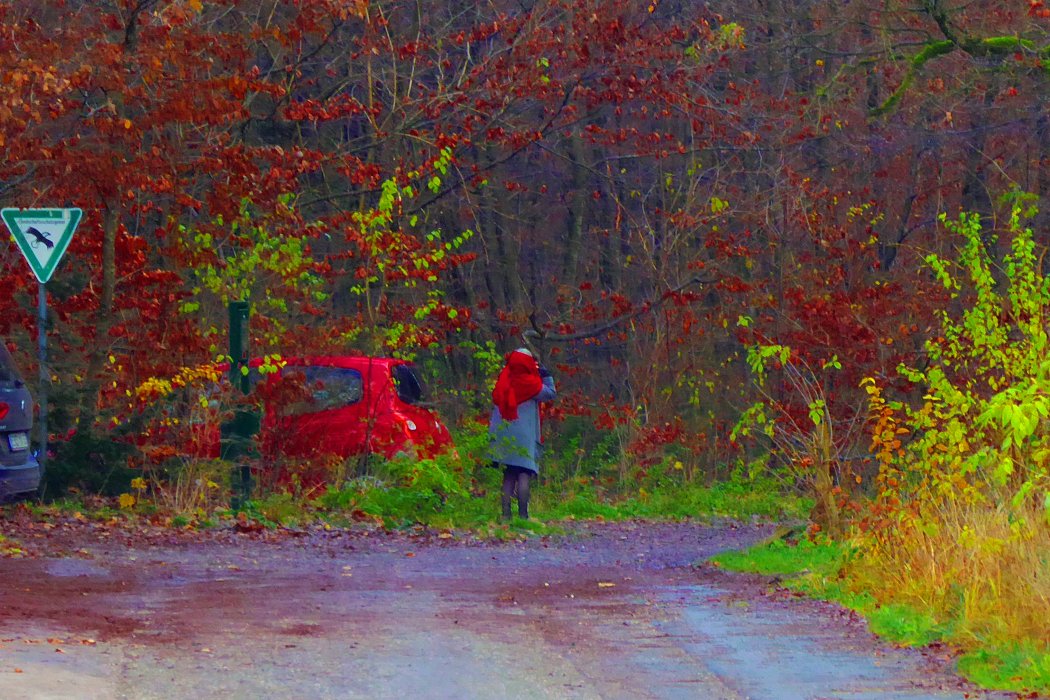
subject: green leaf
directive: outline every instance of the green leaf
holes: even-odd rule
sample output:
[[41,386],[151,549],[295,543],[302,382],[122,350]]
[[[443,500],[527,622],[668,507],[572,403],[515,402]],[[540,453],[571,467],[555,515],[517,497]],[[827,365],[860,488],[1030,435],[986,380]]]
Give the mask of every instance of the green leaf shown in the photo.
[[1035,483],[1028,479],[1021,487],[1012,499],[1012,505],[1014,509],[1019,509],[1023,504],[1028,495],[1035,489]]
[[814,426],[820,426],[823,421],[825,404],[824,400],[818,399],[809,404],[809,417]]
[[1005,483],[1008,478],[1014,471],[1014,464],[1012,459],[1008,456],[1003,456],[996,468],[995,475],[999,483]]

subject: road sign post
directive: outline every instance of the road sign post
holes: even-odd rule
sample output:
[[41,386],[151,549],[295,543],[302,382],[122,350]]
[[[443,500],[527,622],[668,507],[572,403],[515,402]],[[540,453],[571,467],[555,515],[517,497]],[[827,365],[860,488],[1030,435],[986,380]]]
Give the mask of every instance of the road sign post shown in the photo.
[[82,217],[82,210],[78,208],[56,209],[27,209],[3,208],[0,214],[18,248],[22,252],[38,281],[38,339],[39,383],[37,398],[40,409],[38,427],[39,438],[38,459],[42,475],[46,469],[48,428],[48,385],[50,381],[50,374],[47,368],[47,339],[46,334],[47,312],[46,282],[51,278],[71,239]]
[[39,409],[39,423],[38,427],[39,443],[37,458],[40,469],[42,481],[47,467],[48,406],[48,386],[50,378],[46,363],[47,359],[46,325],[47,317],[46,284],[38,283],[38,338],[39,384],[37,394],[37,398]]

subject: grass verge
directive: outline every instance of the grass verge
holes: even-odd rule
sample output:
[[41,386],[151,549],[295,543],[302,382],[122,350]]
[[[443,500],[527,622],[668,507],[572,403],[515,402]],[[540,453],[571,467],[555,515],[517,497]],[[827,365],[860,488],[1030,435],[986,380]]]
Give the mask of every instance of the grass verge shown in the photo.
[[720,519],[783,521],[803,518],[811,504],[807,500],[781,493],[774,481],[729,481],[706,485],[686,483],[635,489],[626,494],[599,488],[592,482],[576,480],[564,485],[551,482],[534,484],[530,519],[503,523],[499,520],[501,471],[480,467],[469,474],[455,471],[447,465],[415,463],[397,467],[392,474],[374,475],[348,480],[340,487],[307,493],[277,492],[257,496],[238,514],[225,505],[179,511],[164,507],[144,494],[130,501],[96,496],[70,497],[46,504],[28,503],[21,506],[36,519],[67,516],[86,521],[133,526],[135,521],[180,529],[205,529],[237,523],[243,526],[245,517],[257,526],[271,529],[320,527],[343,528],[379,526],[393,530],[423,527],[451,532],[460,531],[491,539],[507,539],[565,533],[561,521],[649,519],[653,520]]
[[835,602],[858,613],[866,619],[872,632],[893,643],[908,646],[923,646],[936,642],[944,642],[960,650],[957,667],[959,673],[976,684],[989,689],[1050,694],[1050,650],[1033,640],[975,639],[958,633],[968,628],[961,616],[939,617],[913,604],[879,602],[873,587],[850,575],[850,564],[856,554],[849,545],[827,539],[791,541],[770,539],[747,550],[724,552],[707,560],[712,564],[725,570],[781,577],[780,585],[814,598]]

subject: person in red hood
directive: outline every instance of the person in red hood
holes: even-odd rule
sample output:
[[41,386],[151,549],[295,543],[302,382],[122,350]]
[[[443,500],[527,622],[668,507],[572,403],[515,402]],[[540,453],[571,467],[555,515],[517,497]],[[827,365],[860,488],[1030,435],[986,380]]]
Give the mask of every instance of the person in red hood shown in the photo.
[[489,428],[489,454],[494,463],[504,469],[501,493],[502,518],[510,521],[512,499],[517,496],[519,518],[527,519],[530,493],[530,481],[539,471],[538,458],[541,444],[539,403],[553,400],[556,396],[555,384],[550,374],[526,348],[520,348],[506,355],[506,363],[499,375],[492,393],[493,407]]

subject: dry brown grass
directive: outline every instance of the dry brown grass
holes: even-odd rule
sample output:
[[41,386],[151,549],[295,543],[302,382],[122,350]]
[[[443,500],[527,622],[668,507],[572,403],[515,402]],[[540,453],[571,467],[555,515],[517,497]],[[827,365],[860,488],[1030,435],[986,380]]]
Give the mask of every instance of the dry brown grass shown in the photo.
[[217,508],[228,506],[230,474],[233,467],[230,463],[215,459],[184,458],[168,462],[168,469],[163,473],[151,470],[146,473],[151,499],[156,505],[169,512],[186,515],[211,513]]
[[951,638],[965,646],[996,640],[1032,639],[1050,647],[1050,531],[1045,513],[1033,506],[1017,511],[1002,503],[988,502],[981,504],[941,504],[934,513],[923,513],[923,525],[902,528],[899,537],[866,546],[866,555],[858,559],[852,570],[881,601],[906,603],[930,612],[937,619],[951,623]]

